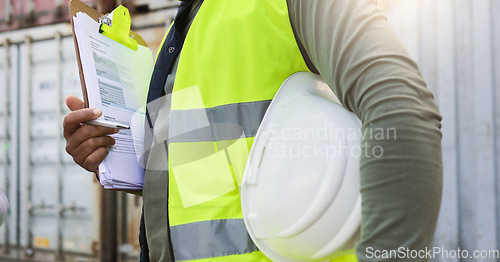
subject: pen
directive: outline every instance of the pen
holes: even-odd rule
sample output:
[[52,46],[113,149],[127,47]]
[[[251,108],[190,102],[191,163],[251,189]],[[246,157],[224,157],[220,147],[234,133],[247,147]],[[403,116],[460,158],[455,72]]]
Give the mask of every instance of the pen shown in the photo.
[[110,128],[121,129],[130,129],[130,127],[126,125],[119,123],[109,121],[105,120],[96,119],[89,121],[88,121],[84,123],[96,126],[101,126]]

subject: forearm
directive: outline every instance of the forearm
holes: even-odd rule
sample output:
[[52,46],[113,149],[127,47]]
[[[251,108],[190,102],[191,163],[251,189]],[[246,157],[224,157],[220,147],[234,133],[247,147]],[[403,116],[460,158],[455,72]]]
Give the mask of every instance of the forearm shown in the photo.
[[431,93],[426,87],[417,67],[386,22],[385,17],[370,0],[334,0],[330,1],[314,0],[289,0],[291,20],[297,34],[312,62],[346,108],[354,112],[363,122],[362,134],[361,179],[362,209],[362,236],[357,248],[357,256],[360,261],[375,261],[374,257],[367,260],[366,248],[370,247],[374,250],[394,250],[401,246],[414,250],[420,250],[431,246],[441,200],[442,177],[440,115]]

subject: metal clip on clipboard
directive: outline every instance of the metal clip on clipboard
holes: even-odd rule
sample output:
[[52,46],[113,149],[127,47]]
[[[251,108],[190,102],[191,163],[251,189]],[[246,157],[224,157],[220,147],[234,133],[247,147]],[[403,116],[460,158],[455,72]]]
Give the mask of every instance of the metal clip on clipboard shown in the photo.
[[121,5],[113,10],[112,14],[112,19],[109,18],[110,13],[99,18],[100,27],[99,32],[104,35],[130,48],[136,52],[138,48],[138,42],[130,36],[131,19],[128,9]]

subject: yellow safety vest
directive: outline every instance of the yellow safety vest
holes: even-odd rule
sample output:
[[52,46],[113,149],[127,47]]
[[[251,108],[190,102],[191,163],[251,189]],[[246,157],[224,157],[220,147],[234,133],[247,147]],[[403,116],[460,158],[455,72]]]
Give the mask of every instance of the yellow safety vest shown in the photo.
[[[267,107],[284,80],[293,73],[308,70],[297,45],[288,16],[286,0],[233,0],[229,1],[205,0],[192,23],[182,48],[172,94],[168,141],[169,183],[168,187],[170,235],[176,261],[269,261],[257,248],[247,233],[241,209],[239,187],[253,140]],[[356,261],[353,253],[334,261]]]

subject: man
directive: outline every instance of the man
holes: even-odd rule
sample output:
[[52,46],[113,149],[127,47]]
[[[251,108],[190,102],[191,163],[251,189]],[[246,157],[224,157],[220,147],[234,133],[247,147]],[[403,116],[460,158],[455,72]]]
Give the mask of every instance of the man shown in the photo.
[[[420,75],[416,63],[412,61],[373,0],[282,0],[242,1],[191,0],[182,2],[174,23],[165,39],[159,54],[151,82],[148,101],[151,105],[166,93],[172,100],[149,109],[148,123],[157,136],[166,136],[168,141],[157,143],[150,150],[143,192],[144,202],[144,219],[141,245],[143,252],[142,261],[202,260],[253,261],[266,260],[245,234],[240,233],[242,224],[238,189],[220,196],[211,185],[201,196],[188,183],[209,173],[216,182],[220,165],[198,162],[226,148],[225,143],[246,139],[249,145],[269,101],[283,80],[293,72],[310,70],[321,75],[345,107],[361,119],[363,126],[362,144],[369,148],[380,148],[379,157],[362,154],[361,165],[362,218],[361,239],[357,246],[356,256],[359,261],[388,261],[387,257],[373,257],[374,252],[396,250],[401,247],[411,250],[424,250],[431,246],[441,199],[442,177],[440,115],[432,96]],[[83,109],[83,103],[71,95],[66,102],[71,111],[64,120],[64,134],[67,141],[67,152],[85,169],[94,172],[114,142],[109,136],[116,130],[79,124],[100,116],[100,110]],[[397,130],[392,137],[375,137],[370,130],[389,130]],[[236,135],[221,128],[227,123],[242,127]],[[208,126],[204,125],[195,112],[201,113],[208,121]],[[194,132],[173,132],[176,130],[190,130]],[[161,157],[168,151],[168,159]]]

